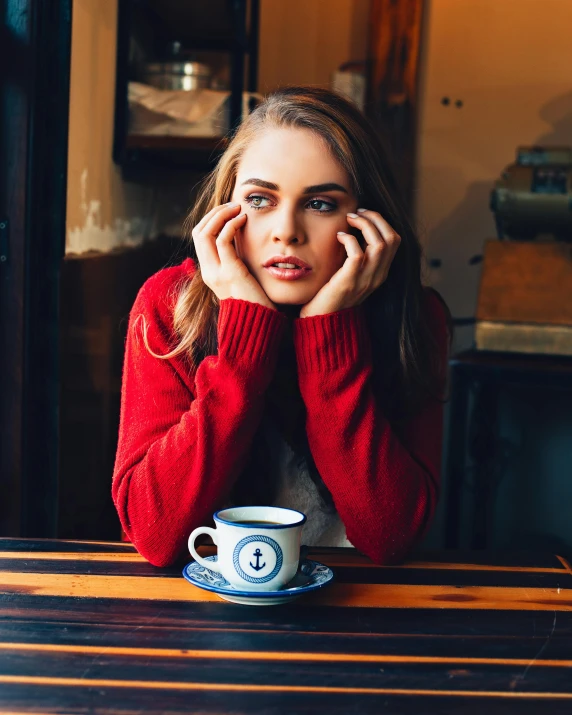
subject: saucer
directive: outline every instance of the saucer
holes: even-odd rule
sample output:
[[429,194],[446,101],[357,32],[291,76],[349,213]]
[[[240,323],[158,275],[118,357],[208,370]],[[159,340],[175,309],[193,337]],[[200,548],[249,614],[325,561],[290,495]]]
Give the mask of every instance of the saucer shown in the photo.
[[[192,584],[202,589],[214,592],[221,598],[228,601],[245,605],[276,605],[289,602],[302,595],[320,588],[331,582],[333,578],[333,571],[325,565],[313,560],[303,559],[300,563],[298,571],[294,577],[283,589],[272,591],[254,591],[240,590],[234,587],[220,574],[208,569],[194,561],[186,565],[182,572],[184,577]],[[217,556],[209,556],[204,560],[213,562],[217,560]]]

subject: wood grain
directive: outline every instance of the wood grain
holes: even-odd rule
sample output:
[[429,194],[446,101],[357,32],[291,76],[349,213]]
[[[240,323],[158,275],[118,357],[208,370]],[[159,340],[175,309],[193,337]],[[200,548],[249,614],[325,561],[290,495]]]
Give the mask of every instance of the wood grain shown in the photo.
[[[335,567],[347,567],[371,570],[417,569],[426,570],[435,570],[491,571],[507,573],[547,573],[560,574],[565,570],[572,572],[562,557],[557,557],[562,565],[558,567],[524,566],[504,566],[488,564],[468,563],[454,563],[410,561],[403,564],[390,566],[373,564],[367,557],[357,558],[351,558],[346,555],[324,555],[313,550],[309,553],[312,558],[325,558],[328,566]],[[135,551],[114,553],[110,552],[59,552],[15,551],[0,551],[0,560],[69,561],[77,563],[84,561],[99,561],[109,563],[141,563],[148,564],[145,558]],[[207,553],[211,555],[214,550],[209,549]]]
[[572,695],[572,574],[566,559],[529,552],[516,556],[477,553],[434,555],[397,566],[376,566],[353,550],[311,550],[308,555],[333,566],[336,579],[332,585],[289,604],[270,608],[254,608],[231,604],[184,581],[180,565],[158,570],[139,556],[132,546],[0,539],[0,712],[71,712],[180,714],[185,712],[254,714],[260,712],[378,713],[384,711],[400,715],[439,711],[440,715],[480,715],[485,706],[489,715],[518,711],[520,715],[533,715],[544,703],[552,715],[568,715]]
[[75,562],[88,561],[100,561],[110,563],[148,563],[144,558],[137,553],[105,553],[76,553],[21,551],[0,551],[0,560],[7,560],[11,559],[15,560],[54,561],[71,561]]
[[[326,687],[246,684],[216,683],[216,690],[230,692],[286,692],[340,694],[354,694],[426,696],[448,696],[480,698],[500,697],[514,699],[525,699],[531,698],[547,700],[572,700],[572,693],[487,691],[387,688]],[[58,687],[80,686],[85,687],[128,688],[168,690],[195,691],[201,690],[211,691],[213,687],[212,683],[149,681],[126,681],[111,679],[89,679],[53,677],[0,676],[0,682],[5,684],[20,683],[26,685],[41,685]]]
[[566,243],[556,242],[486,241],[476,317],[478,321],[490,321],[572,326],[572,246]]
[[569,574],[570,573],[572,576],[572,567],[568,560],[561,556],[557,556],[557,557]]
[[407,204],[411,204],[414,185],[414,163],[416,135],[418,79],[423,7],[423,0],[372,0],[370,7],[369,40],[369,73],[367,109],[387,149],[391,150],[394,170]]
[[376,654],[289,652],[261,651],[199,650],[189,650],[161,648],[109,647],[62,645],[0,642],[0,651],[26,651],[39,654],[60,653],[99,656],[133,656],[150,658],[201,659],[227,660],[274,661],[362,663],[459,665],[467,666],[484,665],[508,665],[519,667],[543,667],[572,669],[572,660],[566,659],[496,658],[448,657],[405,655],[380,655]]
[[558,325],[508,322],[479,320],[476,325],[475,342],[477,349],[490,351],[522,353],[546,355],[568,356],[572,355],[572,327]]
[[[307,605],[321,605],[370,608],[444,608],[520,610],[551,610],[572,611],[572,589],[553,588],[537,589],[482,587],[423,586],[394,584],[334,583],[327,588],[303,597]],[[86,598],[114,598],[135,600],[174,601],[218,601],[219,597],[214,593],[197,588],[182,578],[156,578],[125,576],[118,578],[110,576],[3,572],[0,587],[0,593],[18,593],[48,596]]]

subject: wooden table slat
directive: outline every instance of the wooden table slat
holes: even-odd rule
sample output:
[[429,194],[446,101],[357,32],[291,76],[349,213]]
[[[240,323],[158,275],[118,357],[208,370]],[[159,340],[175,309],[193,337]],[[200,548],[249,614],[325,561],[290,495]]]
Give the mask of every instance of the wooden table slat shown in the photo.
[[328,711],[332,712],[453,713],[508,712],[531,713],[544,706],[552,713],[572,712],[572,569],[565,558],[549,554],[426,554],[398,567],[377,567],[352,549],[315,549],[308,554],[335,569],[335,583],[290,604],[260,609],[223,602],[217,595],[192,586],[181,577],[181,565],[162,570],[149,565],[129,544],[0,539],[0,712],[132,712],[145,707],[146,712],[181,713],[193,708],[205,713],[226,711],[231,703],[233,713]]

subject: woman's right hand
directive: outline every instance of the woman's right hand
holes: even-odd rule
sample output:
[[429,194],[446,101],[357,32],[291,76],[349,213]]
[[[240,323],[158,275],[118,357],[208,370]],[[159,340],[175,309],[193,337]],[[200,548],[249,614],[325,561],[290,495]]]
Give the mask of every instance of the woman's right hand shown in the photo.
[[270,300],[257,280],[250,272],[245,264],[238,256],[233,242],[236,234],[246,223],[246,213],[239,213],[240,205],[231,203],[218,206],[208,212],[192,231],[193,240],[200,266],[203,281],[215,294],[219,299],[234,298],[260,304],[273,309],[277,308]]

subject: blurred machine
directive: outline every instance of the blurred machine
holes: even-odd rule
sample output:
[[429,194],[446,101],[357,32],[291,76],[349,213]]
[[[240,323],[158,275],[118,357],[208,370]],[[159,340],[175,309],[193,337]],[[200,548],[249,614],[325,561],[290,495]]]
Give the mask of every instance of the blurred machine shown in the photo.
[[507,352],[564,355],[572,356],[572,147],[522,147],[517,150],[517,161],[505,169],[491,193],[491,209],[494,214],[499,240],[486,241],[476,317],[476,345],[478,349]]
[[557,240],[572,240],[572,147],[544,147],[534,146],[517,148],[516,162],[506,167],[491,194],[491,209],[494,213],[499,240],[507,237],[513,239],[528,240],[540,237],[552,237]]

